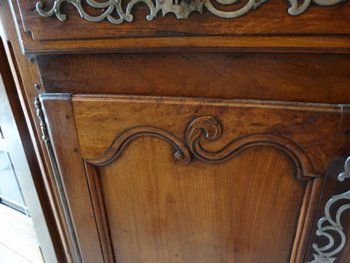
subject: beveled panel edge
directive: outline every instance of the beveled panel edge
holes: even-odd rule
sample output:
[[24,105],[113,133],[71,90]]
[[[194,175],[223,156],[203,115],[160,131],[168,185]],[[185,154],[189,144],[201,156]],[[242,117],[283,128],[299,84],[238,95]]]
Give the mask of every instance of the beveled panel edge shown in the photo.
[[98,39],[46,41],[34,41],[29,33],[24,33],[20,34],[23,53],[30,55],[69,54],[92,53],[115,53],[146,52],[236,52],[301,53],[331,53],[350,54],[350,36],[298,36],[292,35],[286,36],[268,35],[254,36],[203,36],[157,37],[125,38]]
[[[102,262],[103,254],[99,248],[100,242],[92,205],[89,201],[82,203],[78,200],[90,200],[90,196],[86,179],[84,163],[81,157],[74,119],[72,117],[73,115],[71,101],[72,93],[61,93],[51,94],[43,93],[39,95],[39,99],[48,133],[49,145],[48,151],[51,151],[52,160],[50,156],[50,162],[55,170],[54,180],[58,188],[60,188],[59,193],[62,204],[65,208],[65,216],[70,226],[70,238],[75,256],[72,260],[75,262]],[[58,127],[64,127],[64,129],[55,129]],[[85,235],[88,230],[90,235]],[[74,173],[74,176],[69,176]]]
[[[69,233],[72,243],[74,249],[75,259],[78,263],[82,262],[82,258],[76,234],[74,229],[74,225],[72,217],[70,211],[67,197],[64,190],[64,185],[60,175],[59,169],[56,158],[54,149],[51,141],[48,127],[46,123],[45,110],[42,104],[42,96],[40,96],[35,98],[34,103],[37,117],[39,121],[41,130],[41,138],[45,145],[49,158],[53,175],[58,191],[59,197],[60,199],[65,220],[66,220]],[[66,100],[70,100],[72,94],[61,94],[60,99]]]
[[212,116],[200,116],[191,121],[187,127],[184,142],[180,139],[168,132],[160,128],[144,126],[127,129],[116,137],[106,151],[96,158],[90,159],[84,159],[86,162],[95,166],[102,166],[110,164],[118,158],[132,141],[140,137],[149,136],[159,138],[171,144],[174,150],[174,159],[181,164],[187,164],[193,159],[206,163],[221,163],[229,160],[241,152],[249,148],[259,146],[270,146],[276,148],[289,156],[296,166],[298,179],[304,179],[318,177],[319,175],[315,170],[313,163],[307,154],[297,144],[286,138],[272,134],[267,133],[251,134],[233,139],[230,142],[220,149],[213,151],[206,150],[203,142],[208,141],[214,141],[220,138],[222,133],[222,125],[219,120]]
[[178,138],[169,132],[160,128],[149,126],[141,126],[139,127],[133,127],[124,131],[115,138],[112,143],[105,152],[98,157],[91,159],[85,159],[85,163],[86,162],[95,166],[102,166],[107,165],[111,163],[117,159],[124,151],[132,141],[140,137],[154,137],[159,138],[169,143],[173,148],[175,150],[174,155],[175,160],[180,163],[185,164],[191,161],[191,155],[186,145]]
[[[255,107],[261,108],[297,110],[302,109],[305,111],[328,112],[339,113],[342,111],[342,107],[350,105],[346,104],[323,103],[305,102],[284,101],[272,100],[242,99],[232,99],[210,98],[212,99],[197,97],[193,98],[185,96],[185,97],[164,96],[150,95],[133,95],[107,94],[82,94],[72,94],[71,102],[91,102],[95,100],[122,102],[128,101],[137,102],[148,103],[161,102],[179,105],[184,103],[185,100],[188,105],[196,105],[200,104],[202,100],[210,101],[210,104],[216,106],[232,106]],[[46,93],[40,95],[46,98],[53,98],[58,97],[63,93]]]

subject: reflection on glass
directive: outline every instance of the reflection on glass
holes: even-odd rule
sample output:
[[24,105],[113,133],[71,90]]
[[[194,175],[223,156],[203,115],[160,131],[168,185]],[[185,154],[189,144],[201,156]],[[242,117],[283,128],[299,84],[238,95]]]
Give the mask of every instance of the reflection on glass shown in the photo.
[[11,162],[10,157],[7,152],[0,150],[0,202],[22,212],[26,212],[26,207],[22,195],[16,176],[16,175]]

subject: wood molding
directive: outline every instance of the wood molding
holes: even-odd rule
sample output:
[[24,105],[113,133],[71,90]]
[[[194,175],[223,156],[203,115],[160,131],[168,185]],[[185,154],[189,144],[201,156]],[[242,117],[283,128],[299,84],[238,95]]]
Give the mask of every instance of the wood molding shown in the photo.
[[172,145],[175,150],[174,159],[182,163],[187,163],[192,159],[186,145],[178,138],[170,133],[162,129],[154,127],[142,126],[144,127],[134,127],[125,131],[116,137],[110,147],[101,156],[94,159],[85,159],[86,162],[96,166],[101,166],[106,165],[112,162],[118,158],[132,141],[138,138],[143,136],[147,136],[156,137],[162,139]]
[[[88,202],[82,203],[81,200],[90,200],[90,193],[88,190],[88,184],[85,173],[85,167],[80,155],[78,139],[75,134],[76,134],[75,126],[71,104],[71,94],[41,94],[40,99],[41,105],[46,124],[50,146],[54,152],[52,154],[53,168],[57,168],[55,181],[62,184],[62,188],[56,185],[60,194],[67,202],[67,217],[71,217],[73,231],[69,239],[72,252],[71,256],[73,262],[103,262],[103,258],[102,251],[96,248],[100,247],[100,243],[92,203]],[[55,129],[55,127],[66,127],[61,130]],[[73,164],[71,169],[69,162]],[[89,235],[85,234],[89,231]]]
[[199,36],[173,37],[158,37],[122,38],[100,39],[90,39],[82,41],[73,40],[47,41],[33,41],[31,35],[23,34],[23,53],[40,55],[47,54],[69,54],[103,52],[101,53],[126,52],[177,52],[181,51],[190,52],[206,52],[210,51],[217,52],[223,51],[238,52],[250,52],[254,51],[265,52],[297,53],[298,52],[321,53],[350,53],[350,42],[348,36],[305,36],[301,35],[277,36],[276,35],[270,36],[209,36],[203,37]]
[[86,162],[95,166],[103,166],[111,163],[118,158],[132,141],[140,137],[147,136],[156,137],[168,142],[174,148],[174,159],[183,164],[187,164],[193,158],[206,163],[218,163],[226,161],[232,158],[239,153],[247,148],[264,145],[275,147],[289,156],[293,161],[297,168],[297,174],[299,178],[306,177],[315,177],[317,176],[311,160],[305,152],[295,143],[288,139],[273,134],[265,133],[252,134],[234,139],[222,148],[215,151],[206,150],[204,145],[206,141],[214,141],[220,138],[222,131],[222,125],[214,116],[202,116],[196,118],[188,125],[185,138],[185,143],[175,136],[168,132],[160,128],[147,126],[139,127],[134,127],[126,130],[117,136],[114,140],[111,145],[103,154],[96,158],[90,159],[85,159]]

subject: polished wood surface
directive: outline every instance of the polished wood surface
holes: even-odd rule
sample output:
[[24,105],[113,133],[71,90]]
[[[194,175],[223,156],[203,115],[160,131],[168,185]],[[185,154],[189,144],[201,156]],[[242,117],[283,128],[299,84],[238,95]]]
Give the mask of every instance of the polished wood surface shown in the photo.
[[[69,101],[67,97],[47,94],[42,97],[58,162],[62,170],[65,189],[69,202],[77,202],[77,209],[70,205],[73,217],[81,218],[77,223],[92,217],[85,215],[90,209],[94,209],[105,262],[132,262],[271,262],[271,258],[279,262],[302,262],[323,180],[322,175],[333,147],[333,141],[337,133],[342,110],[338,106],[213,100],[203,100],[116,96],[72,96],[73,114],[67,112]],[[208,131],[215,132],[209,122],[214,118],[221,122],[222,136],[208,143],[201,140],[206,150],[196,147],[196,135],[197,120],[203,119]],[[73,134],[77,132],[80,148],[75,143],[56,144],[67,137],[66,133]],[[98,239],[84,232],[83,238],[96,250]],[[177,163],[173,158],[172,147],[185,155]],[[77,171],[80,153],[86,164],[86,170]],[[80,232],[87,224],[76,224],[78,239],[82,237]],[[76,129],[55,130],[51,127],[71,127],[75,120]],[[93,262],[91,253],[84,262]],[[91,198],[82,196],[86,191],[90,192]],[[83,180],[86,171],[89,187]],[[191,154],[185,154],[188,146]],[[74,170],[74,177],[68,176]],[[104,151],[108,158],[105,162]],[[70,159],[74,155],[78,160]]]
[[[74,227],[74,231],[70,230],[70,242],[74,243],[76,238],[79,243],[78,248],[71,244],[69,245],[74,249],[69,256],[73,262],[80,262],[81,259],[84,262],[103,262],[103,257],[100,250],[99,241],[95,220],[95,216],[93,208],[90,203],[90,195],[87,184],[84,165],[80,155],[79,145],[77,139],[73,120],[73,115],[70,100],[70,96],[59,96],[47,100],[43,100],[42,106],[46,117],[49,131],[51,135],[51,141],[55,154],[60,175],[55,175],[60,177],[62,181],[64,189],[58,189],[67,199],[67,203],[68,207],[63,207],[63,209],[68,209],[68,213],[70,212]],[[56,127],[64,127],[64,130],[56,130]],[[60,186],[56,178],[56,185]],[[61,199],[62,204],[66,201]]]
[[[315,224],[324,214],[324,206],[331,196],[347,191],[350,182],[337,182],[337,175],[344,170],[344,160],[349,154],[349,89],[350,11],[348,1],[332,7],[321,7],[313,3],[304,14],[294,17],[288,15],[286,2],[269,0],[257,9],[237,19],[220,19],[205,11],[202,15],[193,13],[188,20],[176,20],[173,15],[159,16],[151,22],[145,21],[146,8],[142,5],[135,5],[135,22],[115,26],[107,22],[89,23],[80,18],[72,6],[64,5],[61,10],[69,15],[64,24],[55,18],[40,18],[34,10],[34,2],[23,0],[10,0],[0,4],[0,19],[3,27],[2,36],[16,86],[31,134],[55,220],[50,226],[57,230],[55,250],[59,262],[130,262],[134,263],[201,262],[308,262],[314,257],[312,243],[324,244],[325,240],[317,236]],[[45,115],[43,119],[49,127],[49,138],[54,156],[50,161],[47,148],[41,140],[41,122],[37,119],[33,101],[40,93]],[[346,263],[350,253],[349,246],[337,254],[336,262]],[[350,237],[349,214],[342,221],[345,234]],[[67,217],[72,219],[73,229],[69,227]],[[63,204],[61,196],[67,197],[67,205]],[[53,165],[58,164],[59,172],[55,173]],[[57,183],[57,178],[62,181],[62,188]]]
[[[221,148],[231,140],[252,134],[271,133],[291,140],[302,147],[312,159],[312,165],[307,165],[306,158],[304,167],[312,167],[306,170],[311,177],[313,173],[322,173],[327,166],[329,155],[333,149],[342,110],[340,106],[334,105],[301,104],[254,101],[175,98],[131,96],[75,95],[72,99],[82,157],[86,159],[94,159],[104,153],[112,143],[116,136],[129,128],[147,126],[158,127],[173,134],[178,138],[182,139],[190,121],[197,117],[204,116],[213,116],[221,120],[223,127],[226,127],[221,139],[213,142],[214,147]],[[312,137],[315,133],[319,137]]]
[[349,74],[350,62],[350,56],[330,54],[326,55],[314,54],[248,53],[182,53],[167,53],[162,53],[65,55],[61,56],[39,56],[38,61],[42,79],[46,92],[58,93],[62,92],[96,94],[126,94],[222,98],[276,100],[335,103],[350,103],[350,97],[348,91],[350,84]]
[[98,175],[105,204],[114,254],[117,262],[128,263],[142,262],[146,263],[157,262],[201,262],[205,263],[222,262],[272,262],[288,262],[292,248],[301,206],[307,183],[296,179],[295,170],[288,157],[275,149],[267,147],[253,148],[243,152],[230,161],[214,166],[196,162],[187,166],[176,165],[171,156],[169,146],[158,139],[142,138],[131,145],[119,160],[106,167],[97,168]]
[[[41,17],[35,12],[33,12],[34,3],[26,0],[16,0],[12,3],[17,4],[21,10],[23,27],[25,28],[25,32],[31,32],[33,39],[39,41],[73,39],[84,39],[134,37],[160,36],[227,35],[239,35],[290,34],[306,34],[313,35],[326,34],[343,35],[350,34],[350,28],[348,27],[350,11],[350,6],[346,3],[326,8],[312,5],[305,13],[299,16],[290,16],[287,12],[288,6],[286,2],[280,1],[267,1],[256,10],[251,11],[241,17],[233,19],[225,19],[216,17],[205,9],[204,14],[192,13],[189,19],[178,20],[174,16],[169,14],[164,18],[160,15],[152,21],[146,21],[145,17],[149,11],[146,6],[138,5],[133,10],[134,22],[130,23],[126,22],[120,25],[115,25],[105,21],[98,23],[93,23],[86,21],[78,16],[74,7],[69,5],[64,9],[69,17],[65,23],[62,23],[54,17],[47,19]],[[53,1],[47,0],[43,1],[49,9],[52,5]],[[94,13],[93,7],[89,9]]]
[[[345,181],[340,183],[338,180],[338,174],[344,171],[344,164],[345,160],[344,156],[348,156],[350,147],[350,135],[349,131],[350,125],[350,110],[349,106],[344,106],[343,111],[341,124],[339,128],[339,134],[336,141],[334,145],[334,152],[332,155],[334,156],[331,161],[326,172],[325,186],[323,192],[320,202],[316,218],[321,218],[324,214],[324,208],[329,199],[333,196],[348,191],[350,188],[350,180]],[[350,213],[345,212],[342,217],[341,221],[344,227],[344,232],[347,238],[350,236],[350,229],[349,225],[350,221]],[[343,250],[338,256],[336,262],[344,263],[348,261],[350,253],[350,246],[346,245]],[[314,251],[311,246],[315,241],[319,243],[325,240],[323,238],[316,235],[312,235],[309,243],[309,247],[308,252],[306,258],[312,258],[311,254],[315,252]],[[316,233],[316,226],[314,226],[313,232]]]
[[33,55],[52,54],[104,53],[109,53],[118,52],[122,53],[129,52],[157,52],[161,51],[174,52],[183,52],[214,51],[218,52],[222,51],[241,52],[271,52],[294,53],[298,52],[305,53],[331,53],[350,54],[350,44],[349,37],[341,35],[339,36],[328,35],[322,36],[312,36],[298,35],[276,36],[272,35],[264,36],[216,36],[202,37],[198,36],[192,37],[164,37],[156,38],[152,37],[132,38],[128,39],[124,38],[108,39],[94,39],[83,41],[72,40],[56,41],[33,41],[29,35],[20,31],[23,42],[22,49],[24,53]]
[[[221,45],[224,48],[246,48],[261,49],[265,46],[266,50],[275,48],[280,49],[290,48],[311,50],[320,48],[322,50],[337,49],[349,51],[349,29],[350,5],[346,3],[326,8],[313,5],[303,14],[299,16],[290,16],[287,12],[288,7],[286,1],[268,1],[258,8],[241,17],[234,19],[224,19],[216,17],[205,10],[204,14],[192,13],[189,19],[179,20],[170,14],[163,18],[159,15],[151,22],[146,21],[145,17],[148,11],[144,5],[138,5],[133,8],[134,22],[114,25],[106,21],[98,23],[93,23],[85,21],[78,16],[74,7],[67,5],[63,11],[68,13],[68,20],[63,23],[54,18],[42,18],[34,11],[34,3],[26,0],[13,0],[12,4],[16,11],[18,25],[25,32],[21,33],[25,51],[30,52],[56,52],[92,50],[96,51],[126,49],[138,51],[153,48],[172,48],[178,46],[184,50],[191,47],[219,49]],[[52,6],[52,1],[44,1],[48,7]],[[237,36],[230,39],[225,39],[220,36]],[[239,38],[243,36],[255,36],[252,38]],[[272,38],[261,37],[270,34]],[[89,9],[93,15],[97,11]],[[122,41],[127,37],[131,41]],[[192,38],[199,35],[200,38]]]

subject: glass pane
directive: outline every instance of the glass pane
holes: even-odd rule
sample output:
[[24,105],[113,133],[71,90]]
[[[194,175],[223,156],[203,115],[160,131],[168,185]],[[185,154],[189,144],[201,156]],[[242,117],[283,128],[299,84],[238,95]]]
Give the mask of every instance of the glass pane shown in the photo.
[[25,205],[19,185],[9,156],[7,152],[0,150],[0,196],[1,202],[18,210],[26,211]]

